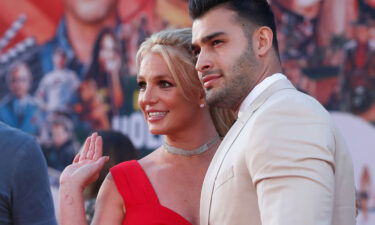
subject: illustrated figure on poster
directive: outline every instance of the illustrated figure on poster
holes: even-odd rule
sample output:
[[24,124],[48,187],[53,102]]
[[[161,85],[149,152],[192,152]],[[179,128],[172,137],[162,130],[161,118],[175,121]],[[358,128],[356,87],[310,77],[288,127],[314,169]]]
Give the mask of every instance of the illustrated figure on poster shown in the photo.
[[56,48],[53,56],[54,68],[53,70],[45,75],[40,82],[37,90],[35,94],[35,97],[40,107],[45,113],[45,118],[50,114],[54,112],[58,112],[71,113],[70,107],[74,96],[80,83],[80,81],[75,72],[65,67],[66,56],[63,50],[59,48]]
[[363,19],[367,20],[373,24],[375,23],[375,0],[358,0],[358,15],[359,19]]
[[370,201],[371,203],[371,194],[372,196],[371,190],[372,186],[371,185],[371,175],[368,166],[364,166],[361,173],[359,184],[358,196],[359,206],[360,211],[361,209],[362,217],[364,218],[360,218],[361,222],[365,223],[368,221],[371,208]]
[[16,61],[14,65],[10,67],[9,71],[6,77],[6,81],[9,91],[9,93],[1,99],[0,104],[0,120],[9,125],[20,129],[31,134],[37,135],[38,131],[39,120],[40,114],[40,110],[34,98],[29,94],[32,83],[32,75],[29,66],[25,63],[20,61]]
[[285,52],[281,52],[282,59],[286,55],[296,57],[307,57],[307,55],[311,53],[315,44],[315,32],[318,18],[317,17],[318,13],[320,10],[321,2],[320,0],[314,1],[310,1],[310,3],[306,5],[298,3],[297,1],[293,1],[272,0],[272,6],[275,14],[278,27],[281,33],[294,33],[283,41],[287,42],[286,43],[287,48],[285,48]]
[[[363,113],[370,109],[373,104],[374,99],[375,77],[375,49],[372,49],[369,43],[369,29],[365,20],[359,20],[354,25],[354,39],[349,42],[345,45],[345,54],[346,58],[344,64],[344,70],[343,85],[342,89],[345,100],[349,106],[345,107],[350,111],[359,114]],[[372,117],[366,118],[375,121],[375,114]]]
[[114,115],[118,115],[120,109],[123,104],[123,100],[124,98],[121,83],[121,58],[118,43],[113,33],[109,28],[105,28],[99,35],[94,47],[91,64],[86,76],[79,89],[79,103],[75,106],[76,111],[81,117],[84,120],[91,124],[91,127],[95,129],[108,129],[110,126],[111,120]]
[[118,0],[94,0],[90,1],[82,0],[62,0],[64,8],[64,15],[61,19],[55,35],[52,39],[43,45],[39,53],[43,72],[45,74],[53,70],[53,61],[52,61],[54,49],[59,48],[63,49],[66,55],[66,66],[67,68],[76,72],[81,80],[84,78],[85,72],[90,63],[92,51],[97,36],[104,27],[110,27],[115,30],[120,30],[120,22],[116,7],[117,7]]
[[91,79],[86,81],[82,82],[78,89],[78,101],[73,107],[75,112],[78,116],[80,120],[83,132],[87,135],[93,128],[94,130],[101,129],[110,129],[110,122],[108,118],[109,106],[110,105],[106,105],[104,99],[98,94],[98,90],[97,83]]
[[121,85],[121,77],[125,74],[120,74],[121,70],[121,59],[119,43],[111,29],[105,28],[100,33],[94,47],[91,64],[87,74],[86,75],[85,80],[94,80],[97,84],[98,89],[99,93],[111,106],[112,114],[118,114],[118,109],[122,106],[123,100],[123,95]]
[[49,127],[50,133],[50,142],[42,145],[42,150],[47,162],[48,166],[56,170],[61,171],[68,165],[72,162],[74,156],[78,151],[76,143],[74,142],[73,133],[73,124],[71,120],[67,117],[63,115],[57,114],[51,114],[46,122],[47,122]]

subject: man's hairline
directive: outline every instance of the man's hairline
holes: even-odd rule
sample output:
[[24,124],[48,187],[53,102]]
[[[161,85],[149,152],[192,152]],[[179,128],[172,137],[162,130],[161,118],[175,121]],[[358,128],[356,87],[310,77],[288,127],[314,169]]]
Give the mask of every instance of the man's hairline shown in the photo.
[[252,39],[253,38],[251,38],[255,30],[261,26],[258,25],[240,15],[240,14],[231,7],[229,2],[224,2],[208,10],[198,17],[194,18],[193,22],[200,19],[205,16],[205,15],[211,11],[216,10],[221,8],[234,12],[234,14],[231,18],[231,22],[235,25],[239,26],[242,30],[243,34],[250,43]]
[[205,16],[208,13],[214,10],[220,9],[220,8],[228,10],[233,12],[235,14],[231,17],[231,21],[233,25],[235,25],[239,26],[248,40],[251,41],[251,37],[255,30],[260,27],[259,25],[240,15],[236,10],[231,7],[229,2],[224,2],[208,10],[198,17],[194,18],[193,21],[198,20]]

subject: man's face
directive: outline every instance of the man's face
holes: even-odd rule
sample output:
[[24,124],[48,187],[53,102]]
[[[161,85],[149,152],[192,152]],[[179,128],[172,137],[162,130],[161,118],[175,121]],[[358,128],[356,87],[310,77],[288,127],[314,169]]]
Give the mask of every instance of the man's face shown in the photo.
[[28,92],[30,88],[31,82],[30,76],[28,69],[24,66],[19,66],[12,71],[10,76],[9,85],[10,90],[13,94],[14,95],[19,98],[22,98],[28,95]]
[[[248,36],[252,36],[249,25],[245,25],[236,19],[236,13],[230,10],[221,7],[208,11],[203,17],[194,20],[192,29],[193,37],[193,51],[197,57],[196,68],[206,93],[206,97],[208,104],[226,108],[237,110],[243,100],[254,87],[258,76],[256,59],[253,52],[253,47],[250,40],[253,38]],[[248,28],[248,32],[243,31]]]
[[108,18],[109,14],[115,12],[116,5],[118,0],[63,0],[64,5],[67,12],[72,14],[75,18],[85,23],[98,23],[103,21]]

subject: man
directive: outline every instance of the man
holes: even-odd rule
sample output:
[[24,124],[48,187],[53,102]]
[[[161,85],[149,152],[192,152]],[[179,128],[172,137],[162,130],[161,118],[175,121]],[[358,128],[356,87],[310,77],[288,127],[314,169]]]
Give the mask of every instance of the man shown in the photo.
[[280,73],[282,70],[279,59],[275,24],[273,14],[266,0],[190,0],[190,13],[193,18],[193,51],[197,57],[196,67],[205,90],[208,104],[232,109],[238,112],[238,119],[222,142],[207,172],[201,193],[201,225],[243,225],[355,225],[355,196],[353,170],[351,160],[344,146],[344,142],[334,126],[328,112],[314,99],[296,90],[285,76]]
[[47,167],[40,148],[32,137],[24,133],[10,127],[0,122],[0,189],[0,224],[5,225],[19,225],[23,224],[34,225],[57,225],[56,221],[47,173]]
[[30,96],[29,92],[31,87],[32,81],[32,75],[28,66],[28,65],[22,62],[16,62],[10,69],[6,77],[7,83],[10,93],[3,98],[0,102],[0,121],[1,121],[13,127],[18,128],[22,130],[31,134],[36,134],[38,131],[38,126],[39,124],[38,119],[40,111],[34,99]]

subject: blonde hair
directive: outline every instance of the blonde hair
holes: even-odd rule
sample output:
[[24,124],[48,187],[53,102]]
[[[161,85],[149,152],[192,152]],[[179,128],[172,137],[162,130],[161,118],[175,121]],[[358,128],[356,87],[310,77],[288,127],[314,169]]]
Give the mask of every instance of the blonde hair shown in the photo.
[[[138,71],[142,61],[145,56],[151,53],[160,54],[164,60],[178,88],[180,88],[182,96],[189,101],[196,98],[198,93],[204,93],[204,91],[195,69],[195,62],[191,50],[192,33],[190,28],[166,30],[153,34],[152,36],[142,43],[137,53],[136,58],[137,71]],[[222,138],[227,132],[233,123],[235,118],[235,114],[231,110],[218,108],[214,107],[210,107],[211,116],[217,131]]]

